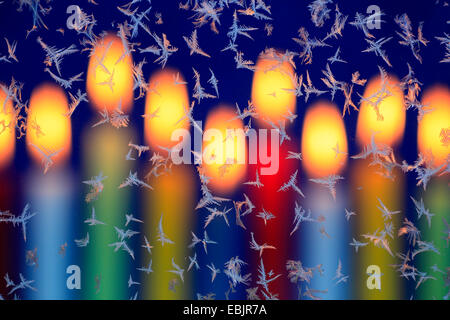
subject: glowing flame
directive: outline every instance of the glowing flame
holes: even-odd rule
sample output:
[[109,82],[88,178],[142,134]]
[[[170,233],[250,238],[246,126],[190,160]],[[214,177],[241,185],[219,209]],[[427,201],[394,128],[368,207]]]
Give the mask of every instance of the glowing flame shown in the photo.
[[442,164],[450,152],[450,146],[447,138],[444,137],[445,133],[445,129],[450,130],[450,91],[447,87],[437,86],[430,89],[424,93],[422,104],[428,106],[431,112],[425,114],[419,123],[418,132],[418,150],[427,156],[431,150],[436,166]]
[[99,110],[104,110],[105,106],[108,111],[113,111],[121,100],[122,105],[122,109],[125,113],[130,110],[133,98],[133,84],[132,61],[131,54],[124,55],[124,47],[119,37],[109,34],[98,42],[89,61],[87,76],[87,91],[90,102]]
[[[241,182],[246,173],[246,144],[245,135],[243,132],[243,123],[239,118],[232,121],[228,121],[236,116],[234,108],[222,105],[218,107],[208,115],[205,126],[205,132],[211,129],[214,129],[221,133],[222,138],[213,138],[209,141],[205,141],[209,139],[205,134],[203,145],[203,167],[205,170],[205,175],[211,177],[209,186],[214,190],[220,193],[225,193],[232,192],[237,185]],[[244,136],[238,134],[240,133],[227,135],[227,129],[238,129]],[[239,150],[243,150],[242,154]]]
[[347,161],[347,140],[345,127],[340,114],[336,106],[327,102],[318,102],[308,109],[304,121],[302,137],[302,145],[303,165],[309,176],[314,177],[322,177],[334,174],[338,174],[344,167]]
[[0,169],[4,167],[9,164],[13,157],[15,149],[15,115],[12,102],[9,98],[5,105],[6,95],[3,90],[0,90],[0,155]]
[[[157,146],[171,147],[178,142],[171,141],[171,137],[174,130],[180,128],[189,129],[190,125],[188,118],[178,122],[186,113],[190,107],[188,93],[186,85],[182,84],[177,84],[173,81],[178,72],[166,69],[153,75],[150,80],[150,88],[146,96],[145,118],[144,123],[146,142],[155,150],[160,150]],[[178,80],[180,82],[183,81],[181,74]]]
[[68,101],[65,92],[58,86],[51,84],[44,84],[37,88],[32,92],[27,119],[27,130],[26,139],[28,151],[36,163],[41,163],[43,157],[36,148],[30,145],[30,142],[44,151],[45,148],[49,152],[54,152],[62,150],[51,159],[56,163],[61,163],[65,161],[70,154],[72,142],[71,123],[69,118],[64,115],[68,112]]
[[254,74],[252,86],[252,100],[260,117],[258,121],[265,126],[268,125],[261,120],[267,118],[275,123],[290,112],[295,113],[296,105],[296,97],[294,93],[287,90],[296,90],[293,83],[294,73],[292,65],[286,61],[281,63],[274,59],[277,56],[281,56],[274,50],[270,50],[260,55],[256,65],[256,70]]
[[[358,143],[362,146],[369,144],[373,133],[375,136],[375,142],[392,146],[398,142],[403,138],[406,118],[406,114],[404,106],[404,97],[403,92],[398,86],[398,82],[393,76],[389,76],[389,80],[387,83],[387,90],[393,94],[382,99],[378,106],[378,116],[374,107],[366,101],[362,102],[359,113],[357,125],[357,137]],[[379,76],[370,81],[367,86],[364,93],[364,97],[368,98],[382,88],[382,83]],[[375,103],[376,96],[370,100]]]

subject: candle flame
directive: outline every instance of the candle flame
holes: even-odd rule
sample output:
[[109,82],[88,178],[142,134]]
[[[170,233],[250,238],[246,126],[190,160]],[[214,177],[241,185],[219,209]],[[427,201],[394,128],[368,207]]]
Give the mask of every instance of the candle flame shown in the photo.
[[56,152],[60,150],[58,154],[52,157],[53,162],[58,163],[64,162],[70,154],[72,143],[71,138],[72,136],[70,119],[64,115],[68,113],[68,101],[64,90],[57,86],[52,84],[44,84],[33,90],[30,101],[27,119],[27,133],[26,135],[27,149],[33,160],[37,163],[41,163],[43,156],[36,147],[45,152],[44,149],[50,152]]
[[[221,105],[214,110],[208,115],[205,126],[205,132],[209,130],[214,129],[221,133],[221,139],[213,138],[209,141],[205,141],[209,138],[204,136],[203,149],[203,167],[205,171],[205,175],[211,177],[210,184],[213,190],[225,194],[233,191],[237,185],[241,182],[246,173],[246,166],[245,162],[246,156],[246,143],[242,120],[236,119],[229,121],[235,117],[235,112],[233,108],[225,105]],[[237,134],[232,133],[231,136],[226,129],[238,129]],[[240,162],[241,157],[245,160]]]
[[419,151],[426,155],[431,151],[434,161],[434,165],[441,165],[449,155],[450,151],[449,137],[450,133],[450,91],[448,87],[440,86],[436,86],[424,92],[422,104],[428,106],[431,111],[429,113],[425,113],[422,119],[419,123],[418,130],[418,147]]
[[0,154],[1,152],[0,161],[0,169],[6,167],[11,161],[13,157],[15,150],[15,115],[11,99],[8,99],[5,104],[6,95],[4,91],[0,89]]
[[131,55],[125,55],[124,47],[120,38],[115,35],[109,34],[97,42],[89,61],[87,76],[87,91],[90,102],[99,110],[104,110],[105,108],[110,112],[117,108],[118,103],[121,102],[122,111],[128,112],[132,106],[133,94],[133,68]]
[[149,83],[149,89],[146,96],[146,103],[144,119],[144,123],[146,142],[155,150],[159,150],[158,146],[171,147],[177,143],[176,141],[171,141],[171,137],[174,130],[181,128],[185,129],[189,129],[190,123],[188,118],[178,121],[183,118],[190,107],[189,102],[189,98],[187,88],[185,84],[176,84],[174,79],[178,76],[177,82],[183,82],[182,76],[177,71],[166,69],[151,76]]
[[261,54],[257,62],[252,85],[252,100],[260,117],[258,120],[261,125],[268,126],[262,119],[268,119],[275,123],[279,120],[283,120],[284,116],[288,114],[288,112],[295,113],[296,105],[296,95],[291,90],[296,90],[293,83],[294,73],[292,65],[287,61],[280,62],[275,59],[276,57],[280,58],[281,55],[272,49]]
[[303,164],[305,169],[309,176],[314,177],[324,177],[333,174],[337,174],[344,168],[347,161],[347,138],[344,123],[336,106],[328,102],[321,101],[309,108],[305,116],[302,137],[302,146]]
[[[404,97],[403,92],[398,85],[399,83],[397,79],[390,75],[387,81],[387,89],[391,94],[380,101],[377,106],[378,110],[371,104],[366,101],[363,101],[360,108],[357,124],[357,140],[360,145],[364,146],[370,143],[371,137],[375,134],[375,142],[392,146],[400,141],[403,137],[406,119],[406,112],[404,106]],[[382,87],[382,82],[380,76],[377,76],[368,83],[363,96],[367,99],[378,92]],[[377,97],[373,97],[370,101],[375,102]]]

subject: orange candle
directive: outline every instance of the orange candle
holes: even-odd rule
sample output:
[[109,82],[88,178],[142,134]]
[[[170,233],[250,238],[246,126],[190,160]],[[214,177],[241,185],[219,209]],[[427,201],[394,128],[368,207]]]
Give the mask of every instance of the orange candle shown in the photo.
[[[146,193],[144,198],[143,215],[146,220],[145,234],[152,247],[150,256],[147,248],[142,249],[143,265],[147,266],[150,260],[159,262],[152,264],[153,273],[147,275],[142,273],[142,280],[145,299],[189,299],[193,298],[192,285],[192,273],[186,273],[186,262],[185,258],[188,254],[187,249],[190,239],[190,232],[195,224],[195,217],[193,208],[195,207],[194,176],[194,169],[186,165],[172,165],[170,153],[160,147],[171,149],[178,142],[171,139],[173,132],[177,129],[190,129],[189,119],[178,122],[184,115],[189,106],[189,99],[186,84],[175,84],[174,79],[178,75],[182,83],[182,77],[177,71],[165,68],[163,71],[159,71],[152,75],[149,81],[149,89],[146,96],[146,105],[144,119],[144,134],[146,143],[150,148],[155,158],[157,154],[164,159],[164,165],[158,168],[149,167],[148,183],[155,189]],[[179,276],[167,271],[174,270],[172,260],[184,270],[182,281]],[[156,240],[161,236],[159,226],[160,222],[163,233],[172,243],[163,243]]]

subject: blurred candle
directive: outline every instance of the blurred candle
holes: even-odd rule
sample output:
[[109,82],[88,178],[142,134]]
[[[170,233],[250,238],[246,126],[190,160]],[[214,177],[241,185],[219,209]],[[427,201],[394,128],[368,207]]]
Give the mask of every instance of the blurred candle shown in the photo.
[[[27,119],[27,133],[26,138],[27,150],[34,164],[26,180],[26,201],[30,204],[32,212],[37,212],[36,216],[30,221],[25,246],[27,258],[23,257],[26,278],[35,280],[34,286],[39,290],[26,292],[26,299],[70,299],[76,297],[76,291],[70,291],[65,285],[67,276],[66,269],[69,265],[76,263],[74,258],[73,249],[69,247],[65,256],[58,254],[61,246],[65,243],[69,244],[74,236],[73,228],[75,211],[74,183],[73,174],[67,165],[72,150],[72,135],[70,119],[63,115],[68,112],[68,101],[65,92],[58,86],[51,84],[44,84],[33,90],[31,97]],[[47,155],[55,153],[51,158],[53,164],[44,175],[46,159],[42,152]]]
[[[152,247],[150,256],[146,248],[142,249],[142,266],[147,266],[150,260],[154,261],[152,265],[153,273],[140,275],[143,286],[143,299],[194,299],[192,272],[187,273],[188,259],[189,252],[187,248],[191,239],[190,232],[195,224],[194,208],[195,188],[194,171],[193,167],[183,165],[172,165],[170,170],[166,171],[162,168],[158,169],[158,177],[151,175],[147,182],[153,187],[153,191],[149,191],[143,198],[144,205],[142,214],[146,223],[144,233]],[[169,68],[153,74],[148,84],[153,90],[147,90],[145,114],[150,116],[144,118],[145,140],[146,144],[150,146],[152,151],[164,157],[170,156],[168,152],[158,147],[171,148],[179,142],[170,140],[174,130],[183,128],[189,130],[190,126],[188,120],[177,123],[184,115],[189,106],[189,100],[186,84],[174,84],[174,78],[178,72]],[[157,240],[158,229],[161,216],[163,231],[174,244],[165,243],[163,247]],[[176,275],[167,271],[175,269],[172,265],[172,257],[177,265],[184,269],[184,282]],[[174,291],[169,288],[174,278],[178,284],[174,286]],[[180,74],[180,82],[184,81]],[[171,165],[170,161],[166,164]]]
[[[207,186],[215,196],[236,200],[242,200],[241,186],[246,176],[246,166],[247,144],[242,120],[236,118],[235,107],[225,104],[220,104],[209,112],[206,119],[203,146],[203,174],[211,178]],[[203,233],[205,229],[210,238],[218,243],[209,247],[207,256],[201,247],[196,250],[202,265],[214,263],[215,268],[223,270],[224,263],[232,257],[238,256],[245,260],[244,252],[247,252],[245,232],[235,224],[235,208],[232,201],[225,201],[217,205],[207,206],[223,212],[229,210],[227,217],[230,226],[228,226],[222,217],[217,217],[205,228],[205,220],[210,213],[205,207],[197,210],[200,217],[197,224],[196,233],[203,238]],[[205,294],[212,292],[216,293],[217,299],[245,299],[245,286],[234,287],[235,292],[231,292],[227,276],[223,273],[218,275],[212,284],[209,268],[206,272],[198,275],[197,288],[198,293]]]
[[[249,153],[254,152],[259,155],[257,164],[248,166],[247,180],[255,181],[257,171],[264,187],[245,186],[244,191],[256,207],[252,213],[252,220],[248,220],[248,233],[254,232],[255,239],[258,244],[266,243],[277,248],[265,250],[262,257],[266,273],[272,270],[276,274],[286,274],[286,260],[297,258],[291,254],[298,251],[298,246],[292,242],[287,231],[291,227],[295,207],[294,202],[300,197],[295,191],[278,192],[279,188],[284,184],[297,169],[297,160],[287,160],[288,151],[298,152],[298,144],[295,137],[289,129],[291,122],[287,120],[287,116],[296,115],[296,102],[293,65],[286,60],[280,62],[285,56],[275,49],[267,49],[258,58],[252,84],[252,100],[258,116],[255,122],[252,121],[252,126],[256,129],[268,130],[267,140],[261,144],[258,136],[258,144],[256,150],[249,146]],[[282,276],[270,283],[268,295],[276,295],[280,299],[286,299],[296,297],[296,290],[286,277]],[[272,141],[271,130],[276,130],[268,123],[271,122],[280,128],[280,123],[284,125],[291,140],[284,140],[279,146],[279,150],[272,148]],[[262,170],[272,164],[262,163],[260,154],[271,155],[272,160],[277,162],[277,172],[269,175],[261,175]],[[259,252],[251,250],[252,261],[251,259],[252,274],[257,274],[262,261]],[[276,217],[268,221],[266,226],[261,218],[255,216],[264,209],[272,213]],[[252,287],[256,286],[257,277],[253,277]],[[261,286],[257,293],[262,297]]]
[[[101,173],[108,178],[103,181],[104,187],[97,200],[90,202],[86,202],[84,220],[91,216],[92,208],[95,208],[96,218],[107,225],[85,226],[84,231],[78,235],[78,239],[84,238],[89,233],[90,242],[86,248],[82,248],[84,255],[84,277],[85,281],[84,298],[89,299],[128,299],[132,294],[128,294],[127,283],[131,271],[131,267],[135,262],[128,252],[121,250],[114,252],[114,248],[108,245],[118,241],[114,226],[123,229],[125,224],[125,214],[132,213],[134,208],[131,196],[134,187],[119,189],[119,185],[126,179],[133,168],[133,161],[125,161],[125,157],[128,151],[128,143],[135,137],[135,131],[130,127],[114,128],[109,122],[98,127],[86,129],[83,139],[83,150],[84,154],[83,163],[83,180],[88,180]],[[88,97],[91,104],[95,111],[107,111],[110,116],[120,106],[123,114],[130,114],[133,102],[133,86],[132,63],[131,55],[127,55],[120,38],[115,35],[109,34],[98,40],[89,61],[86,81]],[[134,249],[133,240],[137,242],[137,236],[126,241],[130,248]],[[104,68],[100,66],[98,62],[103,62]],[[96,122],[97,113],[92,123]],[[134,250],[136,260],[138,255]]]
[[[365,234],[372,234],[377,230],[384,229],[382,213],[377,207],[379,206],[378,197],[389,210],[402,212],[393,216],[392,221],[394,227],[400,225],[404,215],[405,187],[404,174],[399,170],[394,172],[395,178],[391,180],[379,174],[380,168],[376,166],[369,166],[373,159],[353,160],[351,172],[352,206],[348,209],[354,211],[357,215],[349,219],[356,224],[352,237],[359,241],[370,242],[361,236]],[[391,265],[398,263],[397,258],[392,256],[383,248],[375,247],[373,243],[369,243],[368,245],[359,249],[358,253],[354,253],[353,288],[356,299],[401,299],[405,295],[398,273]],[[403,93],[397,86],[399,81],[390,75],[386,88],[393,94],[381,100],[378,107],[383,120],[380,120],[372,105],[364,101],[361,105],[358,118],[356,135],[357,141],[361,149],[365,146],[370,144],[372,137],[377,145],[385,145],[392,147],[402,141],[405,127],[406,116],[403,99]],[[381,270],[381,290],[367,288],[367,268],[371,265],[377,265]],[[380,77],[376,77],[369,82],[364,93],[364,97],[368,98],[382,88],[382,83]],[[393,239],[386,235],[389,241],[390,248],[393,254],[402,250],[402,239],[398,240],[395,233]]]
[[[104,188],[96,201],[86,202],[83,221],[91,217],[92,208],[95,208],[96,218],[107,225],[89,226],[85,224],[82,232],[78,235],[77,239],[84,238],[89,233],[90,242],[86,248],[81,248],[84,256],[82,272],[84,272],[85,286],[83,293],[85,299],[128,299],[132,294],[128,295],[127,283],[130,272],[130,265],[134,265],[138,255],[132,244],[133,238],[126,242],[136,255],[134,260],[124,249],[114,252],[114,248],[108,245],[117,242],[118,238],[114,226],[126,230],[125,223],[125,214],[134,212],[132,202],[131,194],[137,191],[130,189],[135,187],[130,187],[121,189],[117,188],[125,179],[133,168],[130,161],[125,162],[125,156],[128,151],[127,145],[134,134],[132,128],[122,128],[118,130],[108,126],[89,129],[83,137],[84,168],[83,179],[88,180],[101,173],[107,177],[103,182]],[[128,228],[137,231],[135,226]]]
[[[280,187],[290,179],[291,175],[298,169],[296,185],[300,187],[300,173],[298,160],[285,158],[292,152],[300,152],[298,140],[291,133],[291,140],[283,142],[279,149],[277,159],[279,166],[277,173],[270,175],[261,175],[261,169],[268,166],[260,161],[255,165],[248,165],[247,181],[255,181],[255,172],[258,171],[260,181],[264,185],[261,189],[253,186],[245,186],[243,191],[255,206],[251,214],[242,219],[247,229],[247,240],[244,248],[251,256],[251,269],[253,282],[252,287],[257,286],[257,275],[262,257],[266,274],[272,269],[275,275],[282,274],[279,278],[269,284],[269,290],[266,294],[275,296],[279,299],[296,299],[298,291],[296,287],[285,277],[287,260],[297,260],[301,254],[300,243],[293,240],[296,234],[290,236],[293,226],[295,202],[302,203],[303,199],[298,193],[292,190],[279,191]],[[255,240],[258,244],[269,244],[277,249],[265,249],[261,257],[258,251],[251,250],[249,243],[251,239],[250,232],[254,232]],[[275,218],[268,220],[266,225],[262,219],[255,216],[264,210],[273,214]],[[270,154],[270,138],[266,145],[258,145],[257,151],[261,154]],[[261,291],[263,289],[260,285],[257,294],[263,299]]]
[[[193,191],[195,184],[193,168],[183,165],[173,165],[171,171],[158,177],[151,177],[149,183],[154,189],[144,199],[144,205],[146,226],[144,232],[152,247],[150,255],[146,249],[142,249],[141,265],[147,267],[151,259],[153,261],[152,265],[153,273],[148,274],[142,273],[140,282],[144,285],[143,298],[153,300],[172,299],[195,299],[193,288],[194,284],[192,277],[194,270],[187,272],[187,268],[189,264],[188,255],[190,254],[187,248],[191,240],[191,231],[195,224],[195,218],[193,210],[195,206],[195,195]],[[165,243],[163,247],[157,240],[158,228],[161,217],[164,234],[175,244]],[[167,271],[175,269],[172,265],[172,257],[177,265],[184,269],[184,283],[178,276]],[[176,285],[174,285],[174,291],[170,289],[172,280],[176,279]],[[200,254],[200,246],[196,251]]]
[[[443,231],[447,229],[444,220],[450,225],[449,179],[448,173],[438,174],[429,181],[425,192],[421,185],[417,189],[415,198],[418,202],[422,197],[426,207],[434,215],[431,220],[431,228],[428,224],[426,217],[422,216],[416,225],[421,231],[421,240],[429,242],[433,242],[440,254],[432,252],[421,253],[416,256],[418,263],[419,272],[424,272],[437,279],[423,282],[417,289],[415,299],[442,299],[448,292],[445,279],[446,275],[432,271],[431,267],[435,265],[446,274],[450,257],[450,251],[448,247],[448,242]],[[448,87],[437,85],[425,91],[423,95],[422,104],[428,106],[432,111],[424,115],[418,126],[418,150],[430,160],[430,156],[433,155],[433,163],[426,163],[432,166],[440,166],[450,160],[450,146],[442,133],[445,129],[450,130],[450,91]]]
[[[340,260],[342,267],[343,276],[349,276],[351,272],[349,256],[350,249],[348,245],[350,239],[348,223],[345,218],[345,208],[348,202],[348,195],[345,178],[340,175],[346,166],[348,149],[346,133],[344,123],[336,106],[330,102],[320,101],[309,107],[305,116],[302,134],[302,153],[303,159],[302,163],[308,178],[313,179],[335,181],[334,190],[326,185],[309,181],[305,192],[306,198],[304,204],[300,204],[306,212],[311,211],[313,219],[317,220],[317,223],[302,223],[299,228],[302,246],[302,261],[306,267],[315,267],[319,265],[326,273],[323,277],[315,273],[309,287],[319,290],[327,290],[326,294],[319,296],[325,299],[347,299],[349,295],[349,281],[336,284],[341,279],[333,279]],[[332,180],[332,178],[338,176],[345,179]]]
[[[9,211],[12,213],[17,214],[16,210],[19,210],[17,203],[18,193],[18,182],[16,169],[12,162],[15,151],[16,136],[15,135],[15,125],[14,127],[15,117],[12,101],[8,100],[5,105],[6,94],[0,89],[0,181],[0,211],[5,212]],[[10,273],[14,271],[16,263],[18,262],[11,245],[14,239],[14,233],[11,225],[4,223],[0,223],[0,274]],[[6,298],[8,291],[2,286],[0,290],[0,294]]]

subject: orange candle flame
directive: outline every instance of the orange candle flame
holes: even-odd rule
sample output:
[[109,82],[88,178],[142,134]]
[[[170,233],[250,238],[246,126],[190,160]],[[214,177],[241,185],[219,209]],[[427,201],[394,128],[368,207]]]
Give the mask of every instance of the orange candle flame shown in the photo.
[[347,160],[347,150],[348,148],[345,127],[339,111],[335,105],[321,100],[309,108],[305,116],[302,137],[302,144],[303,166],[310,177],[324,177],[333,174],[338,174],[345,167]]
[[258,119],[259,123],[264,126],[268,125],[261,120],[267,119],[275,123],[279,120],[283,120],[285,116],[296,111],[296,97],[293,91],[295,90],[294,82],[294,71],[292,65],[287,61],[280,62],[275,59],[280,58],[281,54],[270,48],[261,54],[257,62],[252,85],[252,101],[260,117]]
[[116,109],[120,101],[123,112],[127,113],[131,109],[133,98],[133,69],[131,54],[126,54],[125,49],[120,38],[115,35],[109,34],[98,41],[93,51],[89,61],[86,84],[89,101],[99,110],[104,110],[105,108],[110,112]]
[[64,115],[69,111],[67,97],[63,89],[53,84],[44,84],[33,90],[30,101],[27,119],[27,133],[26,135],[27,149],[33,160],[37,163],[41,163],[45,158],[42,152],[48,155],[58,152],[50,159],[55,163],[63,163],[70,156],[72,143],[71,137],[72,137],[70,118]]
[[5,104],[6,95],[4,91],[0,89],[0,155],[0,169],[6,167],[11,161],[14,155],[15,149],[15,114],[12,102],[10,98]]
[[149,90],[146,96],[146,105],[144,119],[144,126],[146,142],[149,145],[155,150],[160,150],[158,146],[170,148],[178,142],[171,140],[172,133],[177,129],[189,129],[190,123],[188,118],[178,121],[183,118],[190,107],[189,102],[189,98],[187,88],[185,84],[176,84],[174,80],[178,75],[178,82],[183,82],[182,77],[176,70],[166,69],[153,74],[149,82]]
[[[376,142],[392,146],[399,142],[403,137],[406,119],[406,113],[404,105],[404,98],[403,91],[399,88],[397,79],[390,75],[386,83],[386,89],[392,94],[386,97],[380,94],[375,94],[382,89],[382,82],[380,76],[377,76],[368,83],[363,96],[372,102],[363,101],[360,108],[357,125],[357,130],[356,134],[358,143],[362,146],[369,144],[373,134]],[[381,98],[379,102],[376,99]]]
[[[440,165],[449,157],[450,151],[450,91],[448,87],[440,86],[435,86],[424,93],[422,101],[422,104],[427,106],[431,111],[425,114],[419,123],[418,130],[418,148],[420,152],[427,156],[433,155],[434,165]],[[429,154],[431,150],[431,155]]]
[[205,171],[205,175],[211,177],[210,184],[213,190],[223,194],[232,192],[245,176],[246,172],[246,138],[244,133],[242,120],[236,119],[229,121],[235,117],[235,110],[232,106],[221,105],[214,110],[208,115],[205,126],[205,132],[214,129],[219,135],[212,137],[205,135],[203,145],[203,167]]

